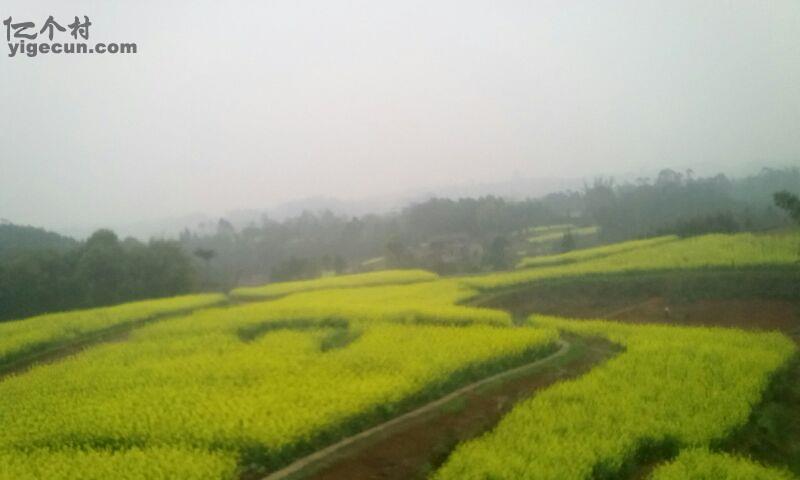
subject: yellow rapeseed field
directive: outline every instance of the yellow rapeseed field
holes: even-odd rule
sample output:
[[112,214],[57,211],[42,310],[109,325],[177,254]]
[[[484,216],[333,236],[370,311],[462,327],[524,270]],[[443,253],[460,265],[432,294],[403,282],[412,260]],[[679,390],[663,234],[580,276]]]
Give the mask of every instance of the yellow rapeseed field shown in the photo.
[[619,475],[643,449],[678,449],[683,453],[654,472],[656,480],[679,478],[789,478],[785,472],[707,449],[745,423],[776,371],[797,353],[794,344],[779,333],[756,333],[730,329],[635,325],[534,316],[526,325],[516,326],[507,312],[470,306],[466,302],[480,293],[550,278],[644,270],[796,264],[800,235],[737,234],[679,239],[667,236],[532,260],[520,271],[444,279],[423,270],[378,272],[234,290],[234,298],[255,301],[225,307],[225,295],[198,295],[41,316],[0,324],[0,367],[44,350],[162,315],[193,310],[133,329],[125,341],[98,344],[63,360],[0,380],[0,479],[235,479],[245,471],[266,471],[467,383],[551,352],[560,332],[605,338],[625,348],[622,353],[579,378],[554,385],[516,406],[491,433],[460,445],[433,476],[437,479],[577,479]]

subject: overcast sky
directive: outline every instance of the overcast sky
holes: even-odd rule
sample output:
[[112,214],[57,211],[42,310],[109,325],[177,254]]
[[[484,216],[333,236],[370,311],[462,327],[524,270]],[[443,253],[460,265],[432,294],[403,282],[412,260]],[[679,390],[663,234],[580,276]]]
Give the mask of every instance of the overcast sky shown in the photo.
[[42,25],[50,14],[63,26],[86,14],[92,22],[89,42],[136,42],[136,55],[54,55],[8,58],[8,45],[0,45],[0,218],[53,228],[259,207],[316,194],[349,199],[445,184],[502,180],[517,172],[525,177],[578,177],[652,170],[665,166],[700,170],[732,170],[757,163],[800,164],[800,4],[797,0],[527,1],[172,1],[58,1],[3,0],[0,17]]

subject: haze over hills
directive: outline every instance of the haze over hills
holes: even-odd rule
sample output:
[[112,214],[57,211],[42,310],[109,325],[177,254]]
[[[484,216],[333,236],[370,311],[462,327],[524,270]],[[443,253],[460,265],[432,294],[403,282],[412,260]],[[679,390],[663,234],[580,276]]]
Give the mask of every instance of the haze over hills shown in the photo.
[[296,216],[305,211],[319,212],[328,210],[337,215],[356,216],[387,213],[398,210],[412,203],[421,202],[434,197],[453,198],[463,198],[493,195],[515,200],[538,197],[557,192],[582,188],[586,179],[580,178],[526,178],[518,176],[505,181],[483,182],[445,185],[435,188],[419,188],[385,195],[351,199],[343,199],[326,196],[313,196],[285,202],[267,208],[244,208],[218,212],[196,212],[181,216],[147,219],[134,222],[119,221],[112,225],[105,224],[72,226],[44,227],[75,238],[85,238],[98,228],[112,228],[122,237],[130,236],[144,240],[152,237],[161,238],[175,238],[186,228],[202,233],[213,231],[219,218],[225,218],[237,228],[242,228],[252,223],[259,224],[264,216],[279,221]]
[[[315,277],[329,274],[388,268],[416,268],[447,275],[505,270],[527,256],[538,256],[617,241],[669,235],[696,236],[712,233],[767,232],[790,228],[796,204],[800,205],[791,192],[800,192],[800,167],[767,168],[743,177],[715,174],[704,177],[692,171],[660,170],[655,177],[640,176],[624,180],[597,178],[587,182],[518,180],[488,184],[463,185],[358,201],[318,197],[265,209],[239,210],[216,216],[200,214],[132,226],[151,229],[139,237],[146,240],[153,228],[161,228],[148,242],[130,238],[131,226],[95,231],[84,241],[76,241],[40,228],[0,223],[0,304],[6,301],[5,318],[184,292],[197,288],[227,290],[236,286]],[[177,241],[167,239],[171,228]],[[548,191],[560,190],[558,194],[542,195]]]
[[[255,205],[211,211],[195,211],[183,215],[157,216],[136,220],[121,218],[113,222],[98,222],[91,224],[71,224],[68,219],[60,225],[33,225],[78,239],[86,238],[99,228],[109,228],[117,232],[122,238],[130,236],[142,240],[153,238],[175,239],[186,228],[199,233],[213,233],[220,218],[226,218],[235,228],[240,229],[252,224],[260,224],[265,217],[277,221],[297,216],[305,211],[316,212],[329,211],[337,215],[360,216],[398,211],[411,204],[423,202],[433,197],[459,199],[492,195],[513,200],[535,198],[562,191],[579,190],[599,176],[551,177],[540,178],[526,177],[516,173],[506,180],[453,183],[439,186],[408,189],[377,196],[343,198],[327,195],[309,196],[262,207]],[[798,163],[790,161],[754,161],[741,165],[731,165],[725,168],[717,168],[713,163],[670,168],[675,171],[683,173],[691,170],[695,176],[712,176],[722,173],[730,178],[740,178],[757,173],[765,168],[780,169]],[[633,167],[629,170],[608,174],[617,184],[638,182],[643,179],[654,179],[660,170]],[[7,222],[22,225],[28,225],[23,219],[8,218]]]

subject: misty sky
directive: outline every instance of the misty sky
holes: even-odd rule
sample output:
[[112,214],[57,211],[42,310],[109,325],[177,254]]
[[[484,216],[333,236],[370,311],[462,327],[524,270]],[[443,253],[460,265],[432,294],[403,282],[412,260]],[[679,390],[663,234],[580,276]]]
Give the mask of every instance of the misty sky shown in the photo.
[[250,208],[316,195],[353,199],[417,187],[501,180],[518,173],[527,177],[572,177],[652,171],[663,166],[693,167],[702,173],[761,163],[800,164],[800,1],[722,1],[395,1],[59,1],[3,0],[0,17],[42,24],[50,14],[65,25],[76,15],[91,17],[90,42],[137,42],[137,55],[69,55],[7,58],[7,44],[0,47],[0,219],[54,228]]

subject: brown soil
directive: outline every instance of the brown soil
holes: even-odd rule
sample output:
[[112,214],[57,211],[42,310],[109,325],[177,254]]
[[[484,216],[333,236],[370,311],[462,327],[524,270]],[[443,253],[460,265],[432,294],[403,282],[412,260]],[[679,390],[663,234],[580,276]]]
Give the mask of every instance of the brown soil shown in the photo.
[[675,323],[685,325],[734,327],[747,329],[779,330],[794,335],[800,333],[800,309],[797,304],[788,301],[756,299],[744,300],[704,300],[682,304],[669,304],[661,298],[654,298],[623,311],[614,312],[607,318],[631,322],[648,322]]
[[576,377],[586,372],[596,364],[609,358],[619,349],[605,340],[567,337],[572,346],[570,351],[556,361],[545,363],[539,367],[466,393],[448,404],[407,421],[394,425],[345,448],[319,463],[299,472],[290,478],[335,479],[407,479],[424,478],[444,461],[453,448],[460,442],[477,436],[491,429],[514,404],[530,397],[538,390],[563,379]]
[[[442,463],[457,444],[490,430],[515,403],[532,396],[536,391],[562,379],[576,377],[588,371],[592,366],[614,354],[614,346],[597,339],[577,339],[570,340],[590,343],[584,354],[573,357],[559,365],[540,370],[467,395],[451,406],[394,426],[335,453],[322,462],[311,466],[290,477],[332,480],[347,479],[423,479]],[[602,318],[628,322],[734,327],[749,329],[780,330],[800,341],[800,304],[788,301],[761,299],[733,300],[703,300],[691,302],[672,303],[661,297],[613,297],[568,295],[563,298],[551,295],[543,297],[533,292],[517,292],[509,296],[494,297],[485,302],[481,302],[483,306],[506,309],[519,318],[535,313],[578,318]],[[630,478],[644,478],[653,468],[653,464],[644,464]]]
[[688,302],[670,302],[661,297],[639,298],[595,298],[584,296],[578,298],[570,294],[566,299],[550,295],[546,298],[536,294],[526,295],[516,293],[511,297],[495,297],[484,306],[509,306],[508,310],[520,317],[535,313],[575,318],[601,318],[634,323],[656,323],[704,326],[736,327],[745,329],[778,330],[797,338],[800,334],[800,303],[783,300],[759,299],[711,299]]
[[[661,297],[630,296],[624,292],[620,295],[576,295],[570,292],[563,295],[543,294],[533,290],[514,292],[489,298],[479,304],[489,307],[505,308],[519,318],[540,314],[589,319],[602,318],[625,322],[675,324],[695,326],[714,326],[761,330],[780,330],[800,344],[800,303],[796,301],[751,298],[747,299],[709,299],[694,301],[670,302]],[[755,408],[748,424],[724,446],[723,450],[760,461],[766,464],[789,469],[795,474],[800,474],[800,389],[800,362],[794,361],[784,377],[776,380],[769,395]],[[627,478],[637,480],[647,479],[659,462],[643,462]]]

